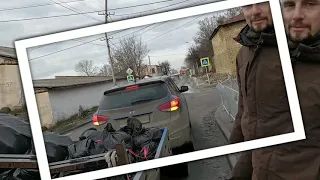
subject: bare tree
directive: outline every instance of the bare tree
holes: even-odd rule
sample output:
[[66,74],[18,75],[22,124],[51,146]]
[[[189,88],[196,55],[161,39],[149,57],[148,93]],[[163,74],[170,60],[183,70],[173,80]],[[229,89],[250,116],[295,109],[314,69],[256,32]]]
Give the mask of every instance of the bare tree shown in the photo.
[[109,65],[105,64],[103,65],[99,68],[99,75],[102,76],[107,76],[111,74],[108,72],[111,72],[111,67]]
[[209,56],[209,57],[213,56],[213,50],[211,41],[210,40],[209,41],[210,37],[217,26],[217,21],[215,16],[212,17],[203,19],[205,20],[199,20],[198,25],[199,29],[196,35],[196,37],[194,37],[194,41],[198,47],[199,49],[199,54],[201,57],[205,57]]
[[226,10],[226,16],[227,18],[231,18],[238,15],[242,13],[242,8],[240,7],[236,7],[231,9]]
[[210,58],[214,56],[214,50],[212,46],[212,41],[211,43],[210,38],[211,36],[218,26],[222,24],[226,21],[240,14],[242,11],[241,7],[236,7],[238,8],[234,8],[226,10],[220,13],[208,18],[203,19],[198,22],[198,27],[199,27],[198,31],[193,39],[195,43],[195,45],[191,46],[188,51],[188,53],[185,59],[185,61],[186,65],[190,68],[195,68],[196,74],[198,74],[198,70],[200,58],[206,57]]
[[170,62],[166,60],[167,61],[159,62],[159,67],[160,65],[161,71],[165,74],[163,75],[168,75],[170,72],[171,66]]
[[112,55],[114,59],[115,63],[115,68],[117,72],[123,73],[125,72],[127,68],[129,68],[133,69],[134,73],[140,77],[141,77],[143,68],[144,66],[143,61],[144,59],[147,55],[149,51],[146,45],[142,43],[141,39],[136,38],[135,36],[131,36],[131,37],[121,39],[119,42],[120,45],[112,49]]
[[75,71],[79,73],[84,74],[88,76],[92,76],[97,75],[97,73],[98,67],[94,66],[93,61],[91,60],[81,60],[81,61],[77,63],[75,67]]
[[198,70],[200,58],[199,47],[195,46],[191,46],[190,48],[189,46],[187,57],[186,55],[185,61],[186,65],[190,68],[194,68],[195,69],[195,73],[198,74]]

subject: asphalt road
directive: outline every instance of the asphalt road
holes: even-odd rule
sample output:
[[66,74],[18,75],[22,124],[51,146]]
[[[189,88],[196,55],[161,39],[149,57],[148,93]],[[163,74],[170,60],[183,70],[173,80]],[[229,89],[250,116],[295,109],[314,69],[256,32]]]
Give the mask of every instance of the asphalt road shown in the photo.
[[[192,131],[194,139],[194,144],[195,150],[199,150],[211,148],[219,146],[226,145],[227,141],[223,135],[217,124],[215,120],[215,109],[219,106],[221,101],[219,93],[216,89],[209,88],[203,89],[198,89],[189,81],[184,82],[190,87],[190,91],[185,93],[188,103],[190,112],[191,120]],[[189,176],[182,180],[223,180],[229,178],[231,170],[226,157],[223,156],[191,162],[188,163],[189,167]],[[91,123],[84,126],[69,133],[68,134],[73,140],[77,140],[80,134],[86,129],[92,127]],[[166,177],[161,179],[172,180]]]

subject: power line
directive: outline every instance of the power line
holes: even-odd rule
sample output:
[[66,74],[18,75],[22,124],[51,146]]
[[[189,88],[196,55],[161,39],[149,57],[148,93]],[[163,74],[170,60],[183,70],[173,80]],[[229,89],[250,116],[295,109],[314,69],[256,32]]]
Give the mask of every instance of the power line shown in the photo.
[[[47,6],[59,4],[63,4],[77,2],[86,1],[84,0],[75,0],[71,1],[58,3],[50,3],[34,5],[26,6],[16,7],[10,8],[6,8],[0,9],[0,11],[7,11],[23,9],[30,8],[45,6]],[[164,1],[160,1],[151,3],[147,3],[136,5],[129,6],[116,8],[112,8],[108,9],[109,11],[112,10],[126,9],[129,8],[143,6],[155,4],[166,2],[173,1],[175,0],[162,0]],[[104,7],[103,9],[102,7],[103,10],[100,11],[105,11]],[[93,12],[89,12],[87,13],[91,13]],[[98,6],[100,6],[99,4]]]
[[[78,12],[72,10],[73,12],[77,12],[75,13],[59,15],[45,16],[29,18],[15,19],[5,20],[1,20],[0,23],[16,22],[23,21],[29,21],[34,20],[47,19],[52,18],[65,17],[74,16],[83,15],[95,13],[102,12],[106,12],[106,10],[96,11]],[[143,4],[130,6],[118,8],[108,9],[109,11],[112,10],[124,9],[136,7],[141,6],[151,5],[153,4],[166,2],[171,1],[175,1],[173,0],[166,0],[164,1],[160,1],[151,3],[147,3]],[[59,3],[55,2],[55,4],[60,5],[64,4],[63,3]],[[6,9],[0,9],[0,11],[4,11]],[[138,12],[134,14],[141,13],[142,12]],[[89,17],[92,19],[90,16]],[[85,0],[81,0],[83,1]],[[96,18],[95,20],[97,20]],[[100,21],[99,19],[98,21]]]
[[30,61],[44,57],[54,54],[67,50],[77,47],[87,44],[88,44],[90,43],[98,40],[102,38],[100,36],[99,38],[85,42],[82,43],[74,46],[68,47],[70,48],[61,49],[61,50],[50,53],[43,55],[33,58],[30,58],[29,61]]
[[195,20],[200,18],[201,17],[205,15],[201,15],[195,18],[190,21],[188,21],[188,22],[181,25],[167,32],[155,37],[144,42],[145,43],[153,40],[158,38],[171,32],[184,26],[187,24],[188,24]]
[[[24,6],[19,7],[7,8],[0,9],[0,11],[7,11],[16,10],[30,8],[45,6],[55,5],[57,4],[50,3],[45,3],[47,4],[40,4],[36,5]],[[58,4],[63,4],[77,2],[86,1],[84,0],[74,0],[72,1],[57,3]]]
[[109,41],[113,46],[117,48],[117,47],[110,39]]
[[[151,31],[151,30],[156,28],[168,22],[163,22],[157,25],[152,28],[148,29],[148,30],[134,36],[133,37],[141,36],[143,34],[149,31]],[[143,29],[147,29],[146,28],[151,26],[152,25],[154,24],[152,24],[150,25],[145,28],[140,29],[142,30]],[[114,44],[116,44],[116,45],[120,43],[121,42],[118,42]],[[131,34],[128,34],[124,36],[130,35]],[[119,38],[114,38],[117,39]],[[135,32],[137,32],[136,30]]]
[[93,0],[91,0],[92,2],[93,3],[99,7],[100,8],[105,9]]
[[[72,7],[67,4],[62,5],[64,4],[57,4],[65,8],[77,13],[87,17],[94,20],[101,22],[104,22],[102,21],[92,17],[85,14],[81,14],[81,12],[79,12]],[[56,3],[58,3],[53,0],[49,0],[52,2]],[[57,1],[62,2],[60,0]]]
[[90,9],[92,9],[94,11],[99,11],[86,2],[80,2]]
[[[87,44],[88,44],[99,39],[102,39],[100,38],[97,39],[85,42],[81,44],[80,44],[67,48],[51,53],[45,55],[30,59],[31,60],[37,59],[47,56],[64,51],[70,49],[81,46]],[[147,42],[160,37],[173,31],[193,21],[203,16],[202,14],[201,16],[197,17],[194,19],[185,23],[180,26],[169,31],[154,38],[150,39],[144,42]],[[164,22],[144,32],[139,34],[140,35],[135,35],[137,36],[142,35],[142,34],[147,32],[166,23],[167,22]],[[152,26],[150,25],[154,25],[152,24],[139,30],[140,32],[143,29],[147,29],[145,28]],[[124,31],[126,30],[124,30],[111,34],[113,35]],[[129,34],[119,37],[117,37],[117,39],[125,36],[128,36]],[[115,45],[121,43],[119,42],[117,43],[112,43],[115,47]],[[99,45],[97,44],[96,44],[94,45]],[[136,30],[135,32],[137,32]],[[133,34],[132,32],[131,34]]]
[[125,16],[139,14],[144,12],[148,12],[157,10],[162,9],[168,7],[174,6],[178,4],[180,4],[191,0],[185,0],[183,1],[169,5],[153,9],[149,10],[142,11],[138,12],[125,14],[115,15],[113,16]]
[[137,7],[149,5],[157,4],[165,2],[176,1],[174,0],[162,0],[164,1],[159,1],[151,3],[147,3],[135,5],[124,7],[114,8],[108,9],[109,11],[112,10],[117,10],[130,8],[135,7]]

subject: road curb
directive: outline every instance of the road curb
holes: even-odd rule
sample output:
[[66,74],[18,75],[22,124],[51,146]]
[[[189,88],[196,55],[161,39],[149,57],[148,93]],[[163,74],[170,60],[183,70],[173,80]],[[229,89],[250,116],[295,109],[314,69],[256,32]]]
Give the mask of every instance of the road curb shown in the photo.
[[62,134],[65,134],[71,131],[83,126],[91,122],[92,122],[91,118],[90,120],[88,120],[77,125],[72,127],[72,128],[67,129],[58,133]]
[[[222,121],[218,118],[216,114],[217,114],[217,112],[220,108],[221,106],[216,110],[215,115],[215,119],[219,126],[219,127],[222,132],[224,136],[227,140],[227,142],[229,138],[231,133]],[[234,168],[237,161],[237,159],[236,154],[228,154],[227,157],[228,162],[232,170]]]

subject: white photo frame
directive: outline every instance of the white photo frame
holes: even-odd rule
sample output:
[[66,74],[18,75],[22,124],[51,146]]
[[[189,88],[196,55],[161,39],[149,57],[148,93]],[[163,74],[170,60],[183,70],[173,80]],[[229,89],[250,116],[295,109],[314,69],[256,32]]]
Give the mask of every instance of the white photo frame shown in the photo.
[[162,13],[126,20],[100,25],[47,35],[33,38],[15,41],[15,46],[19,64],[20,71],[31,127],[41,179],[51,179],[51,177],[43,136],[41,136],[42,132],[38,109],[32,79],[27,52],[27,48],[59,42],[114,31],[167,21],[199,15],[210,13],[241,6],[269,1],[273,18],[281,61],[290,108],[293,122],[294,132],[255,140],[218,147],[177,155],[137,163],[111,168],[84,173],[58,178],[54,178],[55,180],[94,179],[117,176],[123,174],[142,171],[170,165],[219,156],[264,147],[295,141],[304,139],[306,138],[294,79],[283,22],[281,8],[279,0],[227,0],[223,1]]

